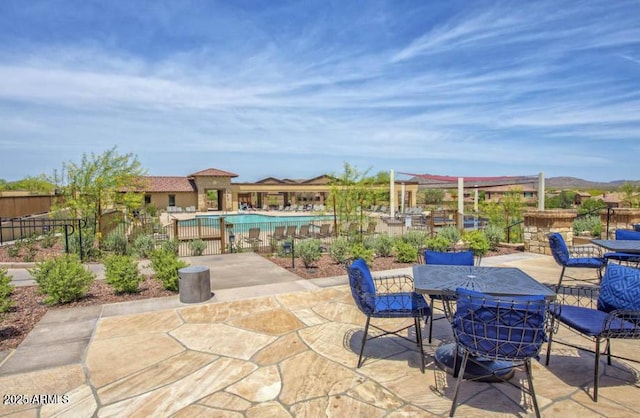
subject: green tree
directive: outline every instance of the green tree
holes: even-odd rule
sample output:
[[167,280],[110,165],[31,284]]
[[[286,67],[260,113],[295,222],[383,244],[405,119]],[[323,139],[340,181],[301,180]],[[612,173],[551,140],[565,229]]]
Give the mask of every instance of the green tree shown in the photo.
[[595,199],[589,198],[582,202],[581,206],[578,209],[578,214],[581,215],[590,213],[595,214],[600,210],[608,208],[606,204],[602,199]]
[[328,201],[332,204],[335,209],[335,215],[341,224],[357,222],[362,226],[365,221],[364,210],[372,204],[376,199],[376,192],[374,187],[373,179],[366,176],[366,172],[362,173],[355,167],[345,162],[344,165],[344,172],[339,175],[332,175],[333,179],[330,184],[330,192]]
[[101,214],[108,208],[125,209],[128,214],[142,205],[143,194],[135,193],[141,185],[141,177],[145,172],[134,154],[118,154],[116,146],[98,155],[91,153],[90,155],[84,154],[80,163],[70,162],[63,164],[62,175],[54,174],[54,179],[63,198],[57,209],[67,209],[72,216],[84,218],[90,217],[96,219],[98,237],[100,237]]
[[640,207],[640,187],[636,186],[631,183],[627,182],[620,186],[619,190],[623,195],[623,202],[628,204],[630,207],[635,208]]
[[422,203],[426,204],[435,205],[441,205],[444,200],[445,191],[441,189],[428,189],[423,192],[422,198]]
[[546,197],[545,202],[545,207],[551,209],[567,209],[572,207],[574,203],[576,193],[568,191],[562,191],[558,194],[550,197]]

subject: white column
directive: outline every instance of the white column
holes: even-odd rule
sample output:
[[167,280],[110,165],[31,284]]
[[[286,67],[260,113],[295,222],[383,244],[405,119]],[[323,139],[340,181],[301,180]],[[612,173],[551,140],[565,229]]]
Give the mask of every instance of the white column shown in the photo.
[[545,184],[544,173],[540,171],[538,181],[538,210],[540,211],[544,211],[545,209]]
[[464,228],[463,218],[464,206],[464,180],[461,176],[458,179],[458,226],[459,230]]
[[405,212],[405,183],[401,183],[401,213],[404,214]]
[[396,193],[395,188],[394,169],[390,170],[390,191],[389,195],[390,199],[390,215],[392,218],[395,217]]
[[478,187],[476,184],[474,187],[474,212],[477,213],[478,211],[478,204],[479,196]]

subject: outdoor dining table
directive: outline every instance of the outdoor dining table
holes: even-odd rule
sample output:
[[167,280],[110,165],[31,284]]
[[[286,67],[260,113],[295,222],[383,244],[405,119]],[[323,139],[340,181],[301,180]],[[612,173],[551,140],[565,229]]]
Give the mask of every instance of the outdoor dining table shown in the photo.
[[[550,288],[539,283],[533,278],[518,268],[441,265],[418,264],[413,266],[414,287],[417,292],[429,295],[449,295],[458,288],[462,288],[485,293],[495,296],[522,296],[543,295],[545,299],[552,300],[556,299],[556,293]],[[437,366],[456,377],[459,366],[455,360],[463,356],[457,354],[457,343],[445,343],[435,350],[435,361]],[[489,361],[480,366],[470,362],[465,369],[465,378],[488,375],[487,369],[492,370],[503,379],[509,379],[513,373],[509,362],[499,361]],[[483,381],[497,381],[501,380],[494,377],[488,377]]]
[[640,254],[640,240],[592,240],[591,242],[596,245],[604,248],[611,251],[616,252],[634,254]]

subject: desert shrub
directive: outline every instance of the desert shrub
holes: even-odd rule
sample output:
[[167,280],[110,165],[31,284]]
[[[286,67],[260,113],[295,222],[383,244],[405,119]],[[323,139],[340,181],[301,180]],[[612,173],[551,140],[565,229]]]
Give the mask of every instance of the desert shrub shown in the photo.
[[53,229],[51,229],[42,235],[40,243],[43,248],[52,248],[57,242],[59,238]]
[[344,237],[339,237],[334,240],[328,251],[331,258],[335,263],[341,264],[345,263],[349,256],[349,244],[348,240]]
[[480,257],[484,256],[490,249],[490,244],[488,239],[483,231],[477,230],[471,230],[473,231],[468,231],[463,234],[462,239],[471,251],[473,251],[474,255]]
[[461,239],[461,234],[459,230],[455,227],[453,226],[446,226],[444,227],[443,227],[438,231],[436,235],[440,237],[443,237],[449,240],[451,244],[455,244],[459,242]]
[[505,241],[505,233],[504,228],[494,224],[489,224],[484,231],[486,237],[488,238],[491,250],[498,247],[499,243]]
[[302,261],[306,268],[311,267],[314,263],[320,259],[321,255],[321,244],[320,240],[314,239],[306,239],[299,242],[296,246],[296,254]]
[[394,239],[387,233],[378,235],[375,239],[374,248],[376,254],[381,257],[388,257],[392,255],[393,251]]
[[189,242],[189,248],[193,256],[202,256],[207,246],[205,242],[201,239],[194,239]]
[[349,253],[352,259],[362,258],[368,265],[372,264],[375,257],[374,249],[369,249],[365,247],[363,243],[358,242],[352,245],[349,249]]
[[421,248],[425,246],[426,242],[429,237],[426,231],[416,230],[408,230],[402,237],[403,240],[417,249]]
[[79,255],[81,250],[84,258],[87,259],[96,259],[99,255],[99,250],[95,246],[96,239],[95,236],[95,232],[90,227],[82,228],[82,249],[80,243],[80,235],[78,230],[76,229],[73,234],[68,236],[68,244],[66,247],[67,252]]
[[30,245],[26,247],[26,252],[23,256],[23,260],[26,262],[31,262],[35,260],[35,256],[37,255],[38,251],[38,247],[35,245]]
[[12,276],[9,275],[7,269],[0,269],[0,316],[5,312],[6,312],[13,306],[13,302],[10,297],[14,289],[14,287],[11,283]]
[[439,251],[443,252],[448,250],[452,247],[452,243],[447,237],[438,235],[434,237],[427,240],[425,244],[425,248],[430,249],[435,251]]
[[80,261],[77,255],[73,254],[65,254],[65,255],[37,263],[33,269],[28,269],[31,275],[35,280],[39,287],[39,291],[43,294],[47,295],[44,300],[45,303],[52,304],[67,303],[84,297],[95,278],[95,274],[88,270]]
[[104,260],[105,268],[105,281],[114,288],[116,293],[134,293],[138,292],[139,284],[143,278],[139,271],[138,272],[137,264],[131,256],[123,255],[113,255],[108,257]]
[[9,257],[17,257],[19,256],[21,247],[18,244],[17,246],[17,241],[16,244],[12,245],[7,247],[7,253]]
[[114,230],[107,235],[102,241],[102,245],[105,250],[112,252],[117,255],[126,255],[130,254],[130,248],[126,234],[122,231]]
[[171,240],[167,240],[162,242],[161,248],[166,251],[170,252],[176,255],[176,257],[179,253],[179,241],[175,239]]
[[133,244],[133,249],[136,254],[141,258],[148,258],[155,249],[155,240],[152,235],[146,234],[139,234],[136,238]]
[[416,261],[418,257],[418,249],[412,244],[403,240],[399,240],[395,242],[394,251],[398,262],[407,263],[412,263]]
[[368,249],[373,249],[375,252],[375,248],[376,238],[377,237],[369,235],[371,236],[363,236],[362,241],[363,245]]
[[575,234],[578,235],[585,232],[589,232],[593,237],[599,237],[602,232],[602,223],[600,217],[592,215],[589,215],[577,218],[573,221],[573,229]]
[[174,291],[178,291],[178,282],[179,278],[178,271],[179,269],[187,266],[187,263],[178,259],[178,256],[174,252],[168,251],[165,249],[160,249],[152,252],[150,257],[153,271],[154,270],[156,279],[161,281],[165,289]]

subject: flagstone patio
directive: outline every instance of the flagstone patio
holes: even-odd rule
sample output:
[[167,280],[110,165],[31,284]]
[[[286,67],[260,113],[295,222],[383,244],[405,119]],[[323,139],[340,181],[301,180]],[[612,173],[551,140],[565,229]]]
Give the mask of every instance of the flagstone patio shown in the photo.
[[[89,343],[79,363],[12,373],[0,367],[0,386],[4,395],[67,395],[69,400],[45,405],[0,405],[0,415],[88,417],[92,416],[261,417],[367,416],[372,417],[447,416],[455,383],[453,377],[437,368],[433,361],[434,350],[443,341],[452,340],[447,321],[434,321],[434,342],[427,346],[427,371],[422,375],[416,345],[396,337],[387,337],[369,342],[366,349],[367,360],[360,369],[355,368],[365,318],[355,307],[347,285],[332,286],[310,290],[260,296],[247,299],[191,305],[179,304],[166,310],[98,317]],[[543,416],[640,416],[640,399],[635,364],[614,360],[612,367],[603,362],[598,404],[591,401],[594,356],[555,344],[549,368],[538,362],[533,363],[534,384]],[[507,384],[468,382],[462,386],[457,416],[504,416],[533,414],[530,399]],[[541,281],[554,283],[560,271],[550,257],[506,257],[498,260],[483,259],[483,265],[504,265],[520,267]],[[637,357],[638,342],[614,341],[613,349],[616,354]],[[514,379],[524,379],[524,373],[517,372]],[[570,334],[563,332],[560,338],[573,339]]]

